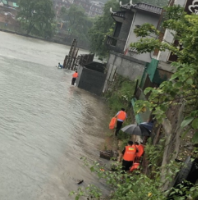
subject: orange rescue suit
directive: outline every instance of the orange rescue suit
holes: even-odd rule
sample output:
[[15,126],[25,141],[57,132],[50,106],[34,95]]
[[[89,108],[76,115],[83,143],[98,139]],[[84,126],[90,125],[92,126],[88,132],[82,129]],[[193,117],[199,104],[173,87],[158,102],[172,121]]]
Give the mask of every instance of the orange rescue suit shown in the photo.
[[76,71],[73,75],[73,78],[77,78],[78,77],[78,73]]
[[134,146],[126,146],[125,149],[124,156],[123,154],[123,159],[126,161],[134,161],[136,154],[136,147]]
[[119,114],[117,115],[117,119],[124,121],[126,118],[126,112],[122,111],[119,111]]
[[140,145],[136,145],[136,146],[138,150],[137,154],[136,152],[136,157],[139,158],[143,155],[144,151],[144,147],[141,143]]

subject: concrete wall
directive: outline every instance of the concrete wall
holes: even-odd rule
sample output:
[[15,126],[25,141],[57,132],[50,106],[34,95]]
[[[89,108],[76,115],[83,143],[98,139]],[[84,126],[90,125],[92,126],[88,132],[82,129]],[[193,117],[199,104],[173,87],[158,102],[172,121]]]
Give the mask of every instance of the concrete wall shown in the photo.
[[[135,32],[134,34],[134,30],[136,27],[136,25],[143,25],[145,23],[149,23],[157,27],[158,22],[160,17],[160,15],[158,15],[146,12],[140,11],[137,10],[133,18],[133,19],[130,30],[129,35],[126,42],[125,49],[129,48],[130,44],[138,41],[140,38],[136,36]],[[136,52],[130,52],[126,55],[128,55],[139,60],[141,60],[146,62],[150,62],[151,60],[150,53],[137,54]],[[154,35],[151,36],[155,37]]]
[[187,1],[188,0],[175,0],[174,4],[176,5],[180,5],[180,6],[184,7]]
[[116,50],[117,49],[121,50],[118,52],[124,52],[126,40],[130,31],[130,29],[133,18],[134,13],[130,11],[127,11],[125,15],[125,18],[122,23],[121,30],[119,34],[118,39],[116,46]]
[[78,86],[80,79],[82,73],[83,67],[79,65],[78,67],[77,65],[78,78],[76,80],[76,86]]
[[112,82],[114,78],[114,74],[116,73],[122,76],[131,79],[129,80],[134,80],[141,77],[145,68],[146,63],[124,55],[113,52],[111,52],[107,64],[107,74],[105,83],[104,87],[103,92],[107,89],[110,81]]
[[91,70],[81,66],[79,66],[78,69],[79,78],[78,78],[76,83],[77,87],[81,88],[95,94],[100,95],[101,95],[103,88],[106,77],[106,75],[97,71]]

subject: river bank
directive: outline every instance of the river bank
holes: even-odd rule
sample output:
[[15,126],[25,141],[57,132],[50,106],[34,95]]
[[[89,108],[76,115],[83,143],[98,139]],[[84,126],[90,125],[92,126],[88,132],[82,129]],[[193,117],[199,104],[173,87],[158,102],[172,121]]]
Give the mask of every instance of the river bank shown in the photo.
[[[35,36],[24,34],[26,33],[22,33],[6,29],[4,29],[0,28],[0,31],[8,33],[15,34],[26,37],[36,39],[43,40],[43,41],[55,43],[69,46],[71,45],[74,38],[73,37],[68,39],[66,43],[66,41],[64,42],[62,37],[60,41],[58,38],[54,37],[51,39],[47,39]],[[81,50],[89,51],[89,47],[87,48],[79,43],[77,43],[77,47],[83,49]]]

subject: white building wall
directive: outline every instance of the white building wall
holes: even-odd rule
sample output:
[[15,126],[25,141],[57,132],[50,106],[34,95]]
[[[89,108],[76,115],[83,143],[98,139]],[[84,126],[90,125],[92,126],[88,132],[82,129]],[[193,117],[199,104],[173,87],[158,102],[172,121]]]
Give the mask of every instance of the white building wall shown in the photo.
[[[166,30],[163,38],[163,42],[165,42],[165,41],[169,43],[173,43],[172,44],[174,43],[174,38],[172,34],[175,34],[175,32],[171,30],[167,29]],[[168,50],[164,51],[159,51],[158,55],[156,59],[161,61],[166,62],[170,59],[169,58],[171,52]],[[188,0],[175,0],[174,5],[179,5],[183,7],[184,7],[187,1]]]
[[[160,17],[159,15],[155,15],[145,12],[146,13],[137,11],[135,14],[135,15],[132,22],[128,38],[127,39],[124,51],[131,46],[130,45],[130,44],[136,42],[140,40],[140,37],[137,37],[135,33],[134,32],[135,27],[136,29],[136,25],[140,25],[140,26],[144,24],[145,23],[149,23],[157,27],[158,22]],[[135,52],[130,52],[130,51],[126,54],[128,55],[139,60],[145,61],[146,62],[150,62],[151,60],[151,54],[149,53],[138,54]],[[156,37],[154,36],[152,35],[152,37]]]

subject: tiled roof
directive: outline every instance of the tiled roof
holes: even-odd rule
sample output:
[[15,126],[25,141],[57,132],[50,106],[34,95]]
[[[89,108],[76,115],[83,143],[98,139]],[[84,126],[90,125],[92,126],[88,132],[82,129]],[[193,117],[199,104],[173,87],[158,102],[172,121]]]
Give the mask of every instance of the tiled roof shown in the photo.
[[119,6],[122,8],[129,9],[135,8],[136,9],[142,10],[153,13],[160,14],[161,14],[162,10],[162,8],[148,4],[144,3],[131,4],[129,3],[127,4]]

